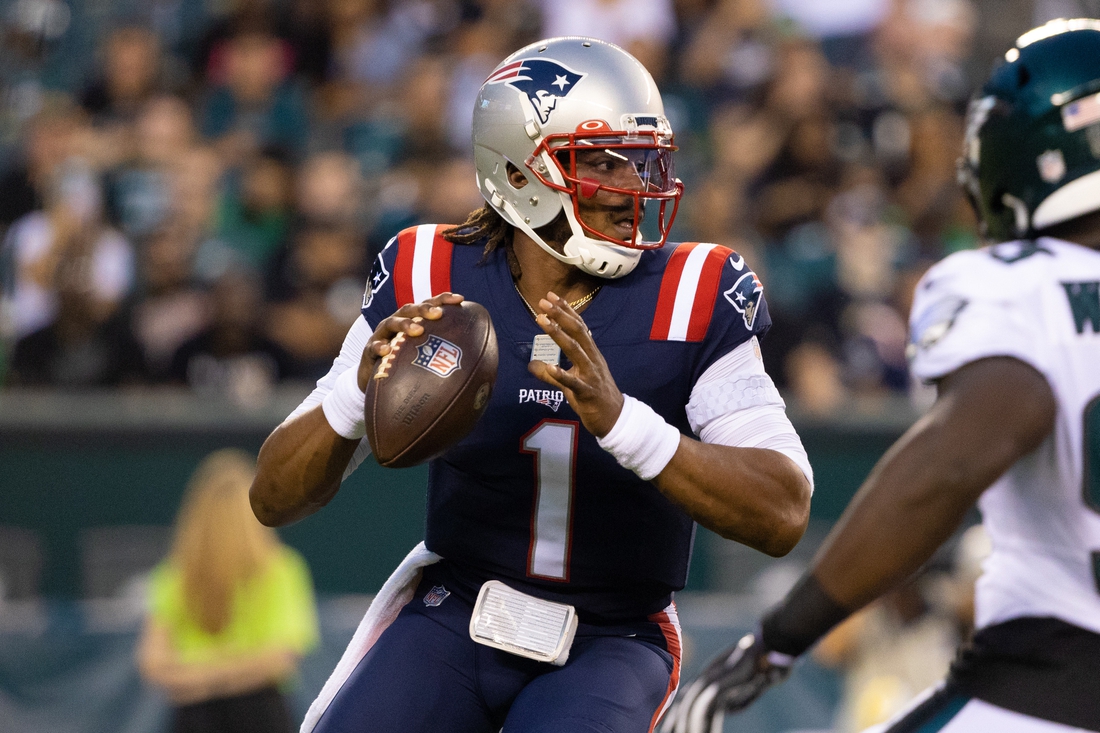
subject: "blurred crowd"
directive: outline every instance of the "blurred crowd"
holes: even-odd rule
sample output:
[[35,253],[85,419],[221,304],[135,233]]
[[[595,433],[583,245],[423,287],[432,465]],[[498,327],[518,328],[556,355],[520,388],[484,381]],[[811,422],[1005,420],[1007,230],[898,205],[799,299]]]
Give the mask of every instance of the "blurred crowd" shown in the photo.
[[638,57],[658,79],[680,148],[676,164],[687,191],[672,239],[717,242],[740,251],[760,273],[775,323],[764,350],[771,375],[807,409],[826,412],[853,397],[906,390],[906,316],[913,284],[928,265],[948,252],[976,245],[974,221],[954,181],[967,97],[994,57],[982,44],[1001,51],[1034,21],[1032,2],[957,0],[523,0],[8,0],[0,20],[0,232],[0,384],[69,387],[177,384],[244,403],[261,399],[279,381],[322,376],[359,309],[365,278],[375,254],[398,229],[420,222],[457,223],[481,203],[470,158],[470,115],[478,87],[503,56],[539,37],[579,33],[617,42]]

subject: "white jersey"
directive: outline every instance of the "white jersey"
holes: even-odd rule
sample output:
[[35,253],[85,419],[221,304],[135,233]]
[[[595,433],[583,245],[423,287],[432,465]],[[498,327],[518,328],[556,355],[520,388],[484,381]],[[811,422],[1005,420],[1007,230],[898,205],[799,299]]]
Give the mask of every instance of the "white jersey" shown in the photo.
[[1047,237],[1033,242],[1014,242],[952,255],[929,270],[918,285],[910,323],[912,371],[919,379],[934,380],[982,357],[1011,356],[1027,363],[1046,376],[1059,406],[1053,433],[1032,453],[1018,461],[980,498],[979,506],[994,548],[977,583],[976,624],[979,628],[1024,616],[1055,617],[1100,634],[1100,252]]

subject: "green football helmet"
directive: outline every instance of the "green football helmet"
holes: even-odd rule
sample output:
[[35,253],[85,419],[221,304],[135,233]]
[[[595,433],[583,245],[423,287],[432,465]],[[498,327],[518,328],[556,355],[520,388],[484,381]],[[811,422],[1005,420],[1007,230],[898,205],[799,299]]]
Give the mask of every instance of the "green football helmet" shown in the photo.
[[1058,19],[1023,34],[970,104],[963,155],[958,175],[978,214],[983,236],[998,241],[1034,237],[1046,228],[1100,209],[1100,19]]

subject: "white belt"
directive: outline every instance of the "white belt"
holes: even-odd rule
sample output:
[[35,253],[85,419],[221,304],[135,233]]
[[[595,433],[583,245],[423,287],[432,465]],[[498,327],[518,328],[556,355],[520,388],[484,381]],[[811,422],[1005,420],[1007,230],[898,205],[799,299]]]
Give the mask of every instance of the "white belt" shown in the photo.
[[513,589],[499,581],[491,580],[483,584],[475,603],[469,626],[470,636],[475,642],[521,656],[560,666],[566,663],[577,628],[578,622],[574,606],[540,599]]

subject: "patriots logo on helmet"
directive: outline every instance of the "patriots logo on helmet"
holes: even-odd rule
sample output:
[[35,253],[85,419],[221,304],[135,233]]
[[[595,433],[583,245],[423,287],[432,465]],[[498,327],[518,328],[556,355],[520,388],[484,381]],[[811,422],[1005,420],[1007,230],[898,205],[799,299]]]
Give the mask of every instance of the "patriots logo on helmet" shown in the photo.
[[754,272],[750,270],[737,279],[731,288],[723,293],[728,302],[742,315],[746,328],[751,330],[754,324],[763,290],[763,285]]
[[565,97],[586,74],[569,69],[560,62],[547,58],[537,58],[517,61],[505,65],[497,70],[486,80],[486,84],[504,83],[526,95],[537,113],[541,123],[546,124],[559,99]]
[[364,297],[362,307],[367,309],[371,304],[375,294],[389,278],[390,274],[386,268],[383,259],[383,253],[379,253],[371,271]]

